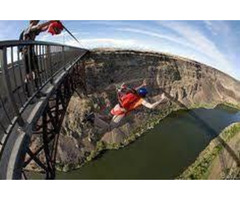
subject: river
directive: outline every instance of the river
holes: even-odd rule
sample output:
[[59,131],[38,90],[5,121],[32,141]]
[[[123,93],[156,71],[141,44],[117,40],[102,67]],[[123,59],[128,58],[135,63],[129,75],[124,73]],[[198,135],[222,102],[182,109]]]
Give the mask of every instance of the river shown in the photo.
[[190,111],[178,111],[171,114],[133,143],[126,147],[118,150],[108,150],[96,159],[86,164],[80,169],[65,173],[61,172],[57,172],[57,179],[173,179],[177,176],[196,159],[200,152],[208,145],[210,141],[226,127],[232,123],[240,120],[240,112],[236,110],[221,106],[219,106],[213,109],[203,109],[205,108],[194,109]]

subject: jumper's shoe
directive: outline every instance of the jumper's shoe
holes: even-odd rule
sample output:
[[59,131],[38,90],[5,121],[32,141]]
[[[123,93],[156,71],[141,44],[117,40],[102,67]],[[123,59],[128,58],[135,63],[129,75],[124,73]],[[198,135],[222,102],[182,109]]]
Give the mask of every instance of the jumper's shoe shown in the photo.
[[127,85],[124,83],[123,83],[119,86],[117,86],[117,90],[118,92],[122,92],[127,89]]
[[91,122],[89,123],[94,123],[95,116],[93,112],[92,112],[88,114],[85,114],[85,116],[83,120],[82,119],[82,123]]

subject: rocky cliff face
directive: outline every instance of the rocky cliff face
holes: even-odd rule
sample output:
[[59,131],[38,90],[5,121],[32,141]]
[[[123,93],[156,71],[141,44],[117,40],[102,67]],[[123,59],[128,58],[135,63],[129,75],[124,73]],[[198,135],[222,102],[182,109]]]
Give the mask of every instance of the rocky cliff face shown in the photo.
[[[63,123],[58,150],[58,163],[60,169],[66,171],[72,168],[76,168],[88,160],[92,159],[99,151],[105,148],[116,148],[126,145],[130,142],[135,140],[138,136],[172,111],[181,108],[185,109],[203,106],[213,106],[222,103],[228,103],[238,106],[240,101],[240,82],[217,70],[197,62],[175,56],[158,53],[133,51],[127,50],[106,50],[99,49],[90,52],[85,59],[85,66],[87,95],[84,95],[80,90],[72,97]],[[159,106],[153,111],[142,108],[131,114],[122,122],[121,127],[106,133],[100,129],[89,124],[82,124],[81,121],[86,112],[93,111],[103,114],[108,114],[110,109],[117,103],[115,86],[125,82],[132,86],[136,86],[141,83],[145,78],[150,92],[148,101],[153,102],[159,98],[159,94],[165,92],[168,98],[167,102]]]
[[145,78],[151,83],[151,87],[158,88],[163,88],[178,100],[188,105],[192,103],[210,103],[213,101],[228,101],[234,103],[238,103],[240,98],[239,85],[239,81],[237,81],[223,73],[217,70],[197,62],[170,55],[146,52],[126,51],[122,50],[116,51],[102,51],[100,50],[91,52],[87,61],[87,78],[88,88],[90,92],[103,89],[113,82],[116,83],[120,83],[124,81],[131,81],[136,84]]

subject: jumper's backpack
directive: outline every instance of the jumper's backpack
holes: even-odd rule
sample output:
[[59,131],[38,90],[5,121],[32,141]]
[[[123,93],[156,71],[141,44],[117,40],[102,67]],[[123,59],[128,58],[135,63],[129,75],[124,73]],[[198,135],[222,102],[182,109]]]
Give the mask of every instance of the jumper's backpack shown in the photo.
[[138,106],[138,103],[141,98],[137,93],[130,92],[126,94],[121,97],[120,97],[119,101],[120,100],[119,102],[122,107],[126,110],[128,111],[132,110]]
[[64,29],[63,24],[59,21],[55,21],[51,23],[48,28],[48,32],[52,34],[52,35],[56,35],[60,34],[63,30]]

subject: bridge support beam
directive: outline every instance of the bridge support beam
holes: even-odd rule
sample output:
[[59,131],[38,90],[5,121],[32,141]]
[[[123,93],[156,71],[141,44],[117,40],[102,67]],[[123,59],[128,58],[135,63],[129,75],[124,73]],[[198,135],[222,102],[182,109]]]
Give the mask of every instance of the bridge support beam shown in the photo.
[[9,160],[6,159],[7,165],[1,169],[0,166],[0,172],[3,173],[2,179],[23,179],[32,178],[32,174],[31,170],[38,171],[43,175],[45,179],[55,179],[55,166],[57,151],[58,139],[61,127],[69,101],[75,90],[83,83],[80,77],[82,76],[81,72],[84,71],[84,65],[80,58],[74,62],[72,66],[61,72],[57,78],[53,80],[52,85],[50,82],[44,89],[46,95],[33,105],[30,113],[24,127],[19,127],[15,129],[15,133],[11,143],[13,149],[9,152]]

